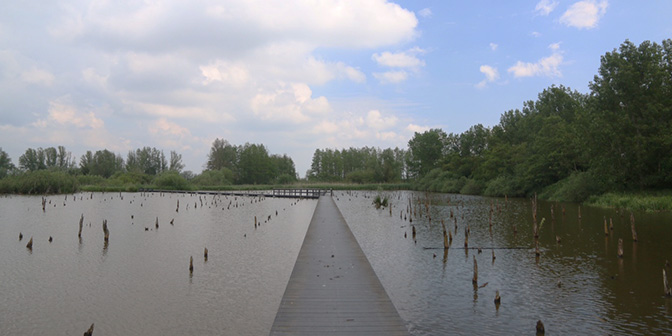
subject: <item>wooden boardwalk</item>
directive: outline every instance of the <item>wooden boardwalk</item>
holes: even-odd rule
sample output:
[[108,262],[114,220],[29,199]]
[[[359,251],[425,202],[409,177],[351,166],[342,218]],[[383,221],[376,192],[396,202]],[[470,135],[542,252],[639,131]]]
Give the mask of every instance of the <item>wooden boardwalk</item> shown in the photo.
[[320,197],[271,330],[270,335],[409,335],[404,323],[391,301],[331,196]]

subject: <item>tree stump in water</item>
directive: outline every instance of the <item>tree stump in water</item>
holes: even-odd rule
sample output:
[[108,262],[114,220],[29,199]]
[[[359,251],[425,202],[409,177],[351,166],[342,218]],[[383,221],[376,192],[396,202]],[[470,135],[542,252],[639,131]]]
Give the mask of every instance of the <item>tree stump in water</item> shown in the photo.
[[545,333],[545,329],[544,325],[541,320],[538,320],[537,324],[536,325],[536,331],[537,335],[544,335]]
[[79,225],[78,237],[81,238],[81,236],[83,225],[83,219],[84,221],[83,213],[80,218]]
[[109,231],[107,225],[107,220],[103,220],[103,227],[104,237],[104,241],[107,242],[109,241]]
[[26,248],[27,248],[32,251],[33,243],[33,238],[32,235],[29,241],[26,246]]
[[84,336],[92,336],[92,335],[94,328],[94,323],[92,323],[92,324],[88,330],[82,335]]
[[475,255],[473,256],[474,268],[474,272],[472,280],[472,283],[475,285],[477,285],[478,281],[478,268],[477,261]]
[[619,258],[623,258],[624,254],[623,247],[623,239],[620,239],[619,237],[618,244],[618,249],[617,254]]

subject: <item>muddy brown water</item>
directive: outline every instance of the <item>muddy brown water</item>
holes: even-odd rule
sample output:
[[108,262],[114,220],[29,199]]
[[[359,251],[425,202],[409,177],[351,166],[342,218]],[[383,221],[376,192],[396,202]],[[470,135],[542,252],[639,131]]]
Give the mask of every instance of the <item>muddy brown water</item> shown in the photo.
[[[541,256],[535,257],[531,200],[525,199],[501,199],[456,195],[397,192],[381,193],[388,196],[392,205],[392,216],[387,208],[376,210],[371,203],[377,192],[338,192],[337,204],[410,331],[414,335],[480,334],[484,335],[533,334],[538,320],[542,321],[548,334],[635,335],[672,334],[672,299],[664,297],[662,271],[667,260],[672,261],[672,215],[668,213],[634,213],[638,242],[631,241],[630,213],[607,209],[581,207],[582,219],[578,220],[578,205],[538,201],[538,220],[545,218],[539,238]],[[442,220],[453,233],[453,244],[444,255]],[[412,223],[400,217],[400,211],[406,213],[410,198],[417,211]],[[486,287],[473,289],[473,256],[478,262],[478,285]],[[617,257],[617,242],[620,237],[624,242],[624,258]],[[603,222],[613,220],[614,230],[605,235]],[[429,220],[425,206],[418,206],[416,201],[430,199]],[[465,229],[469,225],[469,249],[464,249]],[[494,300],[497,289],[501,296],[501,304],[497,309]],[[412,238],[411,224],[416,227],[416,242]],[[668,279],[672,280],[672,269],[667,268]],[[550,217],[553,205],[555,221]],[[561,243],[556,243],[556,236],[561,237]],[[491,205],[494,213],[490,220]],[[493,247],[496,259],[492,260]],[[518,232],[514,234],[514,223]]]
[[[264,335],[268,334],[314,210],[315,200],[226,197],[201,196],[193,195],[122,193],[85,193],[67,196],[49,196],[45,213],[41,209],[41,197],[0,196],[0,335],[81,335],[93,322],[98,335]],[[540,257],[534,256],[531,201],[527,199],[495,199],[469,196],[386,191],[393,208],[375,209],[371,203],[378,192],[336,192],[334,199],[409,330],[413,335],[480,334],[484,335],[533,334],[537,320],[542,320],[549,334],[590,334],[643,335],[672,333],[672,299],[663,297],[662,270],[667,259],[672,262],[672,213],[635,213],[638,242],[632,242],[629,215],[615,210],[581,207],[582,220],[578,221],[578,205],[538,201],[538,219],[546,218],[540,232]],[[453,234],[452,248],[444,251],[441,219]],[[107,247],[103,241],[102,219],[107,219],[111,238]],[[410,198],[416,213],[412,223],[404,219]],[[472,285],[474,255],[479,265],[478,288]],[[614,229],[604,236],[603,218],[613,219]],[[84,225],[81,242],[77,237],[79,217],[84,213]],[[617,258],[617,239],[624,240],[624,258]],[[470,227],[469,249],[464,249],[465,227]],[[431,199],[428,220],[426,208],[416,202]],[[497,289],[502,298],[498,309],[493,302]],[[188,271],[189,257],[194,256],[194,275]],[[32,235],[34,242],[32,251],[25,246]],[[209,248],[208,262],[203,259],[203,248]],[[411,223],[416,229],[416,241],[412,239]],[[254,215],[262,226],[254,230]],[[550,206],[554,206],[555,220],[551,219]],[[457,232],[450,212],[457,218]],[[180,203],[180,212],[175,211],[177,199]],[[492,247],[497,258],[492,262]],[[156,216],[161,227],[155,228]]]
[[[0,335],[81,335],[95,322],[94,335],[264,335],[268,334],[316,204],[316,200],[266,199],[243,197],[218,197],[216,206],[212,196],[204,197],[202,207],[198,196],[167,194],[128,194],[108,193],[86,193],[73,196],[49,196],[46,212],[42,211],[41,198],[18,196],[0,197]],[[102,220],[107,218],[110,235],[108,247],[104,246]],[[78,225],[81,213],[85,215],[81,243],[78,238]],[[188,271],[190,255],[195,259],[193,276]],[[25,247],[32,235],[34,242],[32,252]],[[262,225],[255,230],[254,215]],[[203,256],[206,246],[209,250],[207,263]],[[19,232],[23,233],[23,241],[18,240]],[[154,226],[159,217],[159,230]],[[177,199],[181,208],[176,212]]]

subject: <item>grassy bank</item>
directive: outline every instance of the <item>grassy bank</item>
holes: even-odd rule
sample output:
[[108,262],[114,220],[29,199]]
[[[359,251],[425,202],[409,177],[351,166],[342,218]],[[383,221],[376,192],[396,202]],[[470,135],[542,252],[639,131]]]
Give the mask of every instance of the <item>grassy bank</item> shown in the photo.
[[585,203],[592,206],[615,208],[640,211],[672,211],[672,190],[667,190],[665,191],[626,193],[608,193],[598,196],[591,196]]

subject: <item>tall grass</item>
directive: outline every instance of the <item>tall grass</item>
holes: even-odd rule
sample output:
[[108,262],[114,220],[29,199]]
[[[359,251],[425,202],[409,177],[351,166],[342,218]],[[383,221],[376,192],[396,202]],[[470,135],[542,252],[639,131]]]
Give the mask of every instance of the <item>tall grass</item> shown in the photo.
[[638,211],[672,211],[672,191],[666,191],[664,192],[660,192],[648,194],[640,193],[608,193],[598,196],[593,196],[588,199],[586,203],[593,206],[616,208]]
[[13,176],[6,177],[0,180],[0,193],[11,194],[48,194],[73,193],[79,191],[79,183],[75,177],[64,172],[41,170],[40,171],[28,172]]

